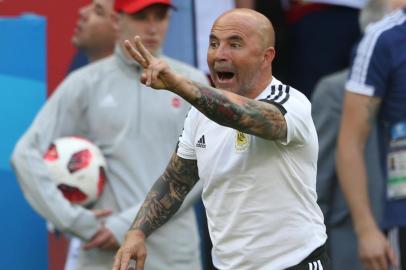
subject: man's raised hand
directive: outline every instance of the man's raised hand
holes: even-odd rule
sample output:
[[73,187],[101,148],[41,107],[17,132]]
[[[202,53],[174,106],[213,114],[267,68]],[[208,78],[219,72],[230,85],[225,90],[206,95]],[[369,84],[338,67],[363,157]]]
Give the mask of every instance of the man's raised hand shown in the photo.
[[151,87],[155,89],[161,89],[174,90],[178,82],[179,78],[176,74],[172,72],[168,64],[164,60],[154,57],[145,47],[142,43],[139,36],[135,36],[133,45],[129,40],[125,40],[124,44],[127,51],[133,59],[139,63],[144,70],[143,74],[141,76],[141,82],[147,86]]

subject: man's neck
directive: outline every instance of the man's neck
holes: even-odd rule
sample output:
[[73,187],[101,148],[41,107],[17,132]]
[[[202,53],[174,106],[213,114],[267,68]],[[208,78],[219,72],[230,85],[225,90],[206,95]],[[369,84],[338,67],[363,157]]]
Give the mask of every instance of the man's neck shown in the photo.
[[113,47],[111,50],[107,50],[93,51],[85,51],[86,56],[87,56],[90,63],[94,62],[101,59],[111,55],[113,52]]
[[[118,45],[123,53],[123,54],[126,58],[127,59],[131,60],[132,62],[133,60],[132,56],[128,53],[128,52],[124,46],[124,39],[122,42],[118,42]],[[161,53],[161,49],[158,49],[158,50],[154,52],[150,51],[151,54],[155,57],[160,57]]]
[[251,99],[255,99],[257,97],[267,88],[269,84],[271,84],[273,77],[271,72],[271,76],[266,76],[266,78],[259,80],[261,83],[253,90],[252,90],[248,93],[241,93],[240,95],[244,96]]

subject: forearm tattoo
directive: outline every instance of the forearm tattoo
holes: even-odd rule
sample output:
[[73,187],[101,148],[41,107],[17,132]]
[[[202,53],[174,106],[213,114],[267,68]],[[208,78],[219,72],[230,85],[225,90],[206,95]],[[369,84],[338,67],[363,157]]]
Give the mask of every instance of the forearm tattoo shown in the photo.
[[189,101],[193,105],[210,119],[222,125],[230,127],[246,133],[255,135],[269,140],[282,139],[286,138],[287,130],[286,122],[284,116],[278,108],[274,105],[259,101],[250,99],[237,95],[206,86],[195,84],[191,84],[192,89],[195,93],[195,98]]
[[140,230],[144,233],[146,237],[170,219],[171,216],[178,210],[189,191],[190,191],[198,180],[197,160],[189,160],[181,158],[174,154],[171,159],[164,173],[155,183],[149,192],[141,208],[138,213],[130,230]]

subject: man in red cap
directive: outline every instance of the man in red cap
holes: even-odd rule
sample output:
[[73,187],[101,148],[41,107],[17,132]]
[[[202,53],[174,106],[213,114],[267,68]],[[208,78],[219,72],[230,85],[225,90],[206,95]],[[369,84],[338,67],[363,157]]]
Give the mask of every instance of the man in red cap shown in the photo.
[[165,38],[165,35],[168,27],[169,19],[169,9],[174,7],[170,0],[115,0],[114,8],[118,13],[117,28],[120,33],[119,38],[119,44],[122,44],[126,37],[136,34],[140,36],[146,47],[152,54],[157,54]]
[[[24,193],[33,208],[54,225],[58,230],[81,238],[83,243],[78,254],[76,270],[96,270],[111,269],[115,252],[124,241],[124,237],[141,205],[153,182],[165,168],[178,140],[189,105],[181,98],[169,92],[154,92],[138,81],[143,69],[124,50],[122,41],[138,34],[149,51],[156,57],[165,59],[173,69],[192,80],[208,84],[205,75],[192,67],[169,58],[162,55],[160,50],[169,24],[170,8],[173,7],[170,0],[116,0],[114,7],[116,12],[111,18],[118,37],[113,55],[90,64],[72,73],[61,83],[42,109],[29,129],[20,140],[14,150],[12,161]],[[91,209],[71,204],[63,198],[47,171],[42,156],[54,139],[64,136],[85,136],[99,147],[107,160],[107,181],[102,195]],[[179,270],[201,270],[198,228],[192,205],[200,196],[202,190],[201,186],[194,190],[175,217],[147,240],[149,254],[145,269],[150,270],[174,269]],[[99,213],[111,213],[112,214],[101,217]]]

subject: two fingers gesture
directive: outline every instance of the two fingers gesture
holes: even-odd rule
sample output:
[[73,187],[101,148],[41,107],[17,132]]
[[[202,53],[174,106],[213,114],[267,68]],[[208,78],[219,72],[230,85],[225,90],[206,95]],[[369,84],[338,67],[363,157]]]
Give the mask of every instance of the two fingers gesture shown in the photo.
[[124,44],[127,51],[133,59],[139,63],[144,70],[143,74],[141,76],[141,82],[147,86],[151,87],[155,89],[165,89],[170,90],[174,89],[177,83],[178,79],[176,75],[171,70],[168,64],[164,60],[154,57],[145,47],[142,43],[139,36],[135,36],[133,43],[132,44],[129,40],[125,40]]

